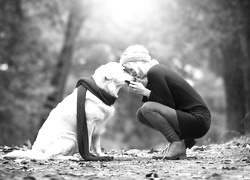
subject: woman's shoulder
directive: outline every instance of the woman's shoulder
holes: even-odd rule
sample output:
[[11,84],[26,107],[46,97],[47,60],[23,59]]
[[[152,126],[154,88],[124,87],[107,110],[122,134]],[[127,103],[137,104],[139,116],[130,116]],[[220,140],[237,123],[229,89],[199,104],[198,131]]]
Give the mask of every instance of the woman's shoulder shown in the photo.
[[149,70],[147,75],[149,79],[164,79],[168,81],[169,82],[180,82],[184,81],[183,77],[181,77],[181,75],[171,68],[165,65],[163,65],[159,64],[154,66],[150,69]]
[[148,74],[149,75],[157,74],[160,75],[167,75],[173,73],[173,70],[170,70],[172,69],[168,67],[168,66],[160,64],[156,64],[158,65],[155,65],[149,69]]

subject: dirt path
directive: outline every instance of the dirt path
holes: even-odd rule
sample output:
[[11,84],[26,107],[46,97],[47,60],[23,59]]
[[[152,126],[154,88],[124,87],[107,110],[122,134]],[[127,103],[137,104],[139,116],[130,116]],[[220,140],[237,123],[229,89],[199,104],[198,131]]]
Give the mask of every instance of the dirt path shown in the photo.
[[150,156],[157,154],[158,150],[130,150],[126,151],[122,150],[118,150],[108,151],[107,154],[115,156],[115,160],[110,162],[96,162],[74,161],[54,161],[56,160],[39,161],[20,159],[4,159],[1,155],[5,154],[8,151],[13,150],[13,147],[0,147],[0,176],[0,180],[4,179],[19,180],[19,179],[32,180],[48,179],[53,180],[95,179],[172,179],[181,179],[185,180],[190,179],[229,179],[250,180],[250,138],[243,137],[223,144],[212,144],[208,146],[194,147],[190,150],[187,150],[188,158],[184,160],[168,161],[156,160],[152,160]]

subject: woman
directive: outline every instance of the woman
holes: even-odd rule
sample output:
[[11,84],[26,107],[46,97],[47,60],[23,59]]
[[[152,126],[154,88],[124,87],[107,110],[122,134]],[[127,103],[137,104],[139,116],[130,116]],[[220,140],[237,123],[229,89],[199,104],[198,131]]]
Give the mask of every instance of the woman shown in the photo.
[[143,96],[143,102],[145,102],[141,108],[137,112],[137,117],[139,121],[149,127],[161,132],[170,144],[168,146],[162,155],[153,157],[155,159],[180,159],[186,157],[186,148],[192,148],[196,143],[195,138],[200,138],[206,134],[210,127],[211,119],[210,112],[202,98],[189,84],[189,83],[178,74],[168,67],[161,65],[155,60],[151,58],[147,49],[140,45],[134,45],[127,48],[121,56],[120,62],[130,74],[137,78],[136,82],[130,82],[129,86],[132,92]]

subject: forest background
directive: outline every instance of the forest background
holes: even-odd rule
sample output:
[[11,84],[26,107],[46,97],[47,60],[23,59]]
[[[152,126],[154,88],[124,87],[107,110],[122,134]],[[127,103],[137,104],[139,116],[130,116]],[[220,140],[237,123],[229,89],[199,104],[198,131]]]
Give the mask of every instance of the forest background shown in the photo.
[[[189,81],[201,95],[211,110],[212,118],[212,126],[206,136],[198,140],[198,144],[213,143],[221,141],[225,133],[232,132],[241,135],[246,134],[250,128],[248,118],[250,95],[250,9],[250,1],[244,0],[106,0],[0,0],[0,145],[22,144],[27,139],[34,141],[38,131],[51,109],[74,89],[78,78],[85,76],[91,76],[96,68],[110,61],[119,61],[120,55],[129,45],[142,44],[149,50],[153,58],[174,69]],[[142,149],[164,146],[166,142],[163,136],[139,123],[136,119],[135,112],[142,104],[141,97],[132,93],[125,87],[119,93],[119,97],[115,105],[117,110],[114,119],[107,124],[107,131],[103,138],[102,144],[104,148],[119,149],[129,149],[133,148]]]

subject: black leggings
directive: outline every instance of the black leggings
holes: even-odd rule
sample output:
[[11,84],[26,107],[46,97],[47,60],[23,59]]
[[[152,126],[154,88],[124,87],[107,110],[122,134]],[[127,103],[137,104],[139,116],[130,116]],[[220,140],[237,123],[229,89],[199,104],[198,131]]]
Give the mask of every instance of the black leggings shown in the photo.
[[154,102],[146,102],[137,112],[137,117],[139,121],[145,125],[158,131],[162,133],[166,138],[169,142],[180,141],[179,137],[180,133],[179,125],[177,115],[175,110],[167,106]]

